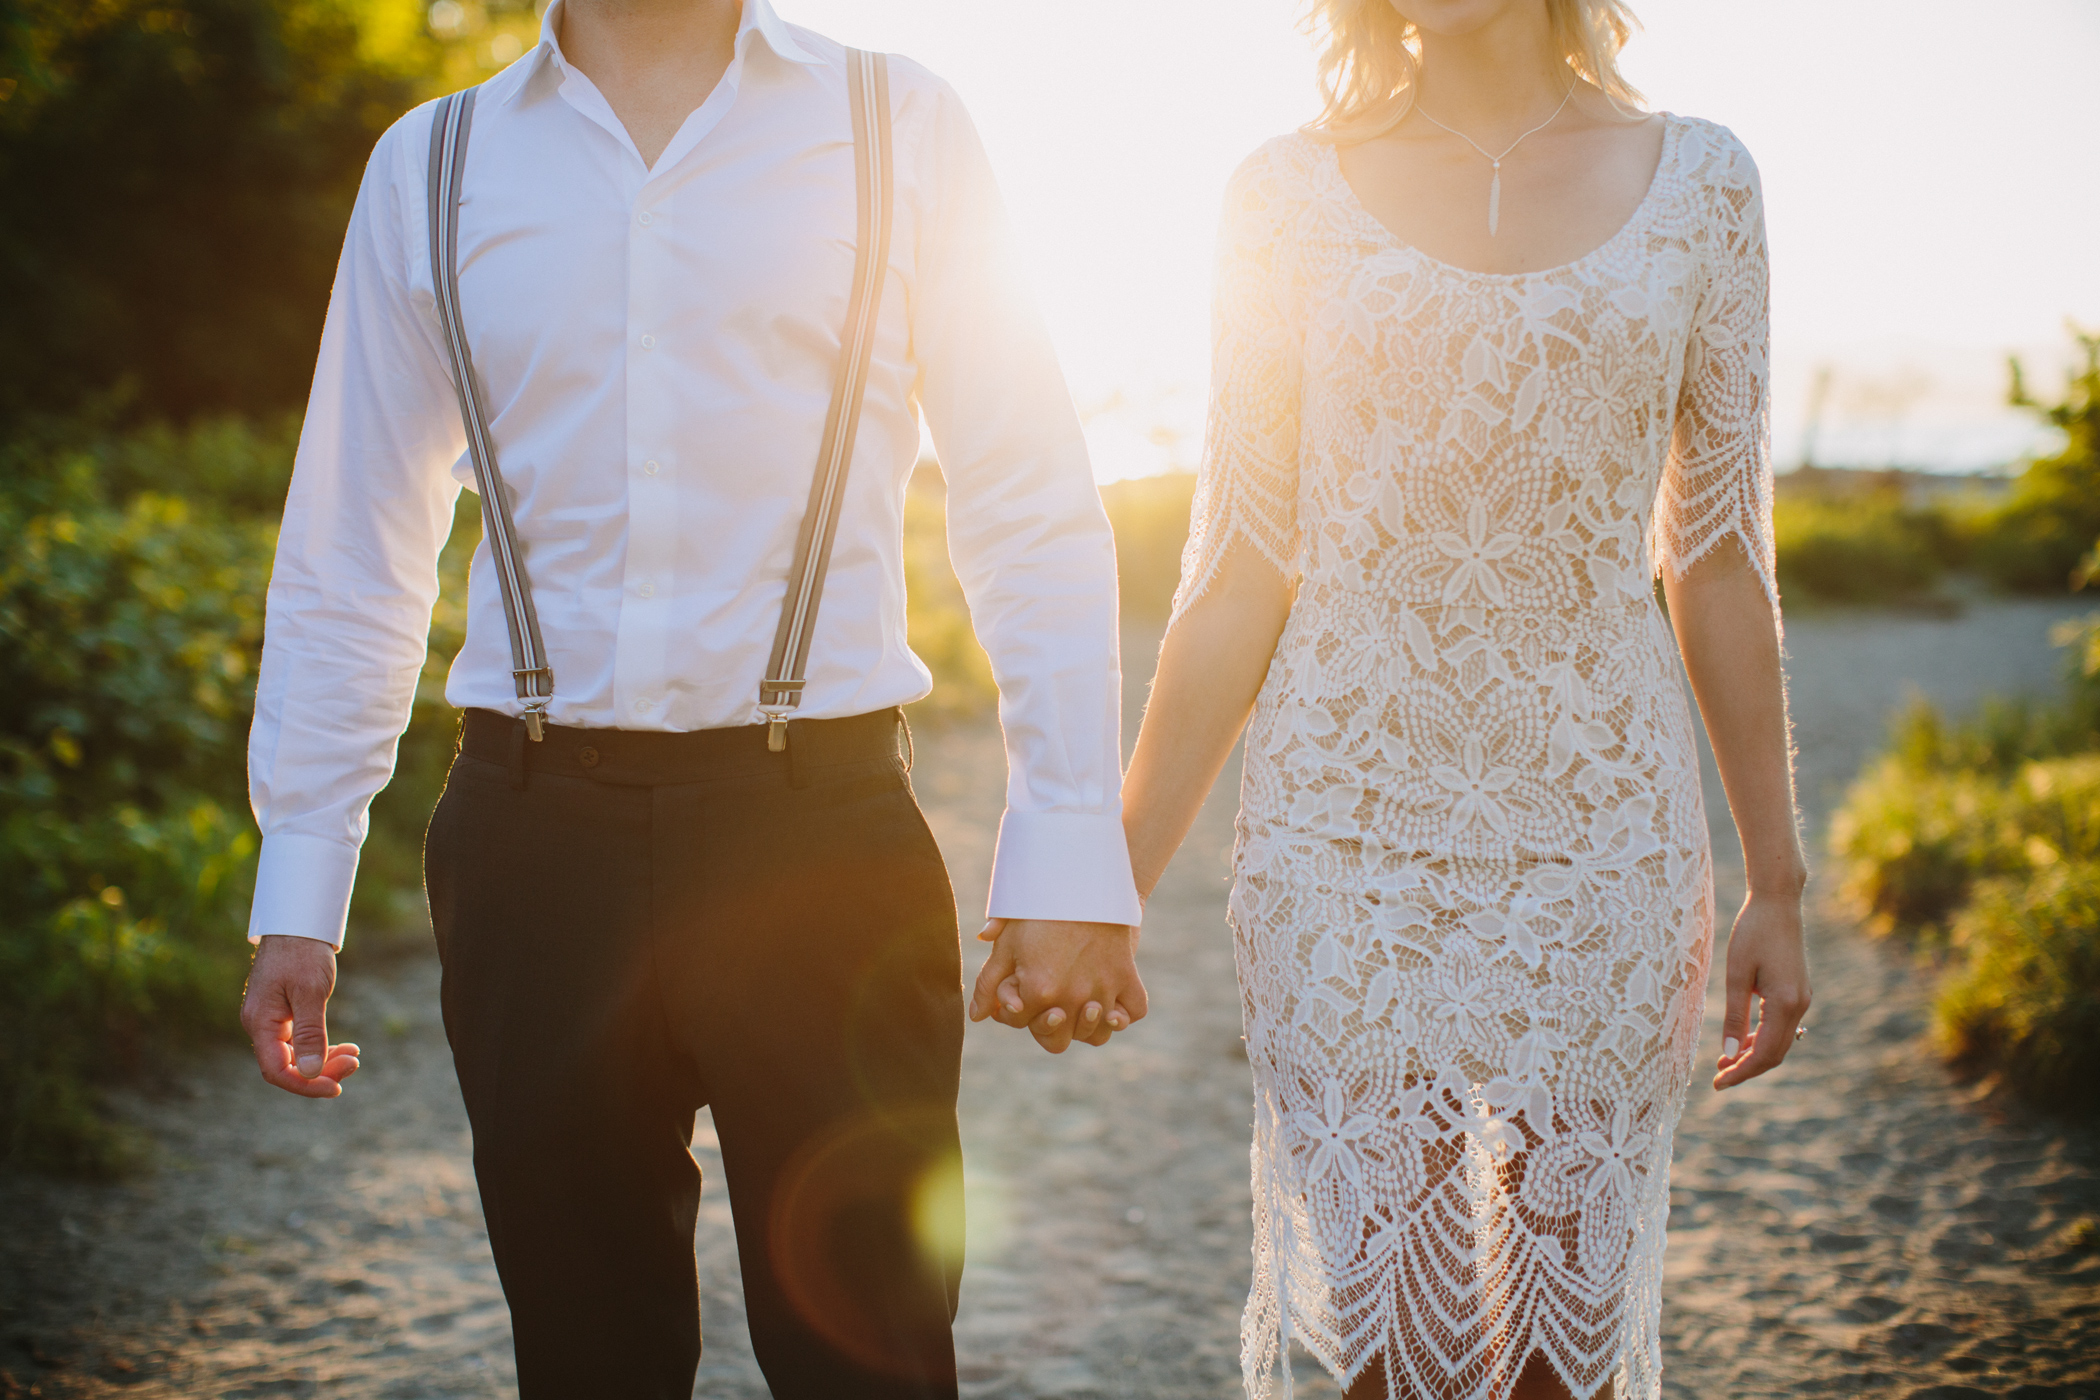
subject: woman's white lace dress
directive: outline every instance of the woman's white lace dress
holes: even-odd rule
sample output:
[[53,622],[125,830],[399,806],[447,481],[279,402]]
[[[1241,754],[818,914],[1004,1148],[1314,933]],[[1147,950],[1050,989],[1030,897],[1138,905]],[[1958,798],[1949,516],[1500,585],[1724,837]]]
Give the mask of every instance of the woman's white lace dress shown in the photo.
[[1383,1353],[1397,1395],[1503,1397],[1534,1350],[1582,1397],[1619,1373],[1622,1396],[1658,1396],[1660,1294],[1670,1154],[1701,1018],[1714,915],[1709,846],[1691,718],[1652,579],[1737,538],[1774,599],[1766,415],[1766,245],[1756,170],[1731,132],[1672,116],[1648,195],[1620,233],[1579,261],[1535,275],[1483,275],[1450,267],[1403,245],[1356,201],[1329,145],[1296,135],[1267,144],[1234,177],[1222,236],[1212,416],[1178,607],[1200,594],[1233,544],[1249,545],[1300,585],[1247,735],[1232,915],[1256,1093],[1253,1286],[1242,1334],[1248,1392],[1269,1395],[1294,1336],[1345,1380]]

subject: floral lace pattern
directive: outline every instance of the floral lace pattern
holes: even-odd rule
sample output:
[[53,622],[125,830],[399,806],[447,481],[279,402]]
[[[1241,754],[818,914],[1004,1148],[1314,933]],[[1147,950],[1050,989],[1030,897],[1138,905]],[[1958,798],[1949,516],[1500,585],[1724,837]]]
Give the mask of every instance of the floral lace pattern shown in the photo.
[[1239,544],[1302,582],[1248,730],[1232,910],[1256,1096],[1254,1280],[1242,1334],[1249,1395],[1270,1395],[1294,1335],[1346,1382],[1382,1354],[1396,1393],[1501,1400],[1535,1351],[1582,1397],[1618,1376],[1623,1397],[1659,1395],[1659,1312],[1670,1143],[1688,1085],[1714,925],[1711,866],[1691,719],[1652,579],[1736,538],[1777,604],[1769,523],[1765,233],[1754,165],[1725,128],[1670,116],[1652,188],[1623,230],[1583,259],[1537,275],[1476,275],[1403,246],[1354,199],[1330,146],[1292,135],[1264,146],[1234,177],[1221,244],[1213,407],[1177,618]]

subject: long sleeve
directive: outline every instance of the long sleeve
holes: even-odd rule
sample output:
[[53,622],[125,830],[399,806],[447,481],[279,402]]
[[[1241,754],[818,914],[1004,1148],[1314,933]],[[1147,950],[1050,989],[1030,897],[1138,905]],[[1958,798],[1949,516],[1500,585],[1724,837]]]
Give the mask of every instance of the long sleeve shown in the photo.
[[920,368],[917,395],[949,484],[950,553],[998,684],[1010,778],[988,905],[990,915],[1136,924],[1140,913],[1121,823],[1120,710],[1116,575],[1113,538],[1095,486],[1081,429],[1046,333],[1011,272],[1009,239],[991,172],[975,130],[953,92],[941,86],[918,157],[931,203],[924,219],[911,331]]
[[1772,519],[1773,482],[1770,457],[1768,255],[1763,205],[1757,171],[1748,153],[1730,137],[1715,161],[1704,228],[1706,279],[1689,338],[1671,446],[1655,511],[1653,541],[1657,570],[1679,577],[1724,538],[1736,537],[1758,573],[1775,610],[1779,607]]
[[1214,295],[1212,380],[1205,444],[1173,611],[1174,621],[1205,590],[1233,543],[1244,541],[1288,579],[1299,573],[1298,501],[1302,331],[1289,312],[1297,301],[1287,283],[1292,268],[1285,254],[1287,201],[1271,149],[1265,147],[1241,165],[1229,183],[1219,235]]
[[408,287],[414,232],[422,227],[422,200],[414,195],[422,162],[409,128],[429,129],[425,110],[402,120],[376,146],[354,209],[331,298],[269,587],[263,652],[249,753],[251,801],[263,835],[249,935],[298,935],[340,944],[371,798],[391,776],[397,742],[407,722],[438,589],[436,567],[458,489],[448,470],[465,441],[426,303],[419,308]]

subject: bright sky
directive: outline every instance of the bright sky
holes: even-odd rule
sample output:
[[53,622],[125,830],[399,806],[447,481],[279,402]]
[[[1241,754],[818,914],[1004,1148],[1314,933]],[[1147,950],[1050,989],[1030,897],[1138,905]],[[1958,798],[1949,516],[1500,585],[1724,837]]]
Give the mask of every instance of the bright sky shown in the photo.
[[[1720,120],[1734,129],[1761,163],[1774,251],[1775,449],[1782,466],[1799,457],[1809,385],[1822,365],[1834,374],[1818,460],[1963,469],[2002,463],[2039,441],[2029,418],[2002,407],[2007,352],[2028,357],[2038,389],[2054,392],[2070,351],[2065,318],[2100,330],[2100,31],[2096,0],[1759,0],[1632,0],[1646,30],[1627,47],[1621,66],[1654,107]],[[1247,151],[1315,114],[1313,49],[1296,27],[1302,0],[1063,0],[1055,5],[946,0],[775,0],[785,17],[852,44],[911,55],[952,81],[971,108],[986,141],[1105,479],[1193,465],[1199,449],[1213,231],[1225,179]]]

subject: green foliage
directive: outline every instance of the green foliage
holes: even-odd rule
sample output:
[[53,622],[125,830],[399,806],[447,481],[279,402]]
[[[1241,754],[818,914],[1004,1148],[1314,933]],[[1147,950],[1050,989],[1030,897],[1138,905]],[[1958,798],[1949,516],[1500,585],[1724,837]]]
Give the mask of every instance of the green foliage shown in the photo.
[[[135,1144],[96,1113],[97,1086],[152,1063],[150,1050],[233,1030],[258,839],[246,808],[245,753],[274,533],[295,440],[289,419],[259,429],[231,419],[118,434],[98,426],[28,430],[0,455],[0,531],[12,544],[0,567],[0,667],[11,683],[0,695],[0,884],[11,896],[0,911],[0,1159],[73,1172],[117,1171],[136,1159]],[[443,669],[460,642],[467,562],[479,533],[474,498],[463,495],[455,537],[440,566],[447,592],[433,624],[432,650],[394,781],[376,803],[352,908],[363,947],[421,938],[421,837],[452,752],[457,717],[441,699]]]
[[949,559],[946,535],[945,491],[936,472],[915,479],[906,499],[904,521],[904,567],[906,584],[909,645],[934,674],[932,694],[911,708],[913,720],[938,722],[963,719],[991,711],[998,697],[989,662],[975,635],[964,595]]
[[[38,443],[6,454],[0,532],[12,545],[0,569],[0,749],[0,885],[9,891],[0,934],[0,1157],[77,1171],[117,1168],[131,1156],[126,1139],[94,1116],[94,1082],[145,1064],[150,1040],[187,1037],[228,1011],[246,949],[241,937],[257,839],[243,806],[241,773],[271,542],[270,527],[145,489],[120,499],[108,489],[120,460],[142,468],[144,449],[132,444],[68,450]],[[201,432],[226,443],[240,434],[222,425]],[[266,457],[268,446],[247,441],[243,450]],[[198,442],[166,437],[180,453]]]
[[1833,823],[1831,840],[1846,894],[1876,931],[1914,938],[1938,948],[1954,965],[1936,1003],[1941,1036],[1951,1056],[1979,1067],[2001,1070],[2019,1090],[2045,1103],[2091,1103],[2090,1084],[2100,1068],[2100,665],[2088,649],[2100,625],[2100,616],[2058,633],[2071,652],[2071,691],[2060,706],[1997,703],[1966,724],[1950,725],[1931,707],[1915,700],[1898,719],[1891,747],[1854,785]]
[[1874,930],[1937,941],[1945,935],[1949,920],[1968,903],[1978,882],[1995,878],[2025,878],[2065,858],[2100,859],[2100,756],[2090,754],[2031,762],[2006,775],[1988,768],[1917,769],[1898,754],[1885,757],[1854,785],[1832,825],[1832,846],[1844,869],[1842,891],[1868,917]]
[[1774,508],[1774,532],[1780,588],[1789,603],[1886,604],[1907,601],[1928,594],[1959,555],[1958,535],[1945,511],[1906,508],[1895,491],[1877,491],[1852,499],[1794,495],[1781,497]]
[[2000,1071],[2025,1094],[2043,1103],[2092,1108],[2094,1083],[2100,1079],[2100,860],[2055,861],[2028,878],[2001,878],[1985,884],[1955,924],[1955,941],[1967,962],[1944,986],[1935,1005],[1940,1034],[1951,1055],[1960,1061]]
[[424,93],[444,55],[424,26],[381,23],[400,5],[321,0],[17,0],[0,43],[0,213],[0,425],[19,420],[28,408],[71,413],[90,396],[126,384],[141,415],[182,419],[204,412],[289,410],[304,400],[345,223],[374,140]]
[[2086,586],[2093,572],[2082,567],[2089,556],[2100,558],[2100,423],[2100,335],[2077,335],[2085,363],[2071,378],[2062,401],[2045,407],[2035,403],[2026,391],[2017,363],[2013,367],[2013,402],[2036,408],[2066,434],[2064,450],[2033,463],[2016,479],[2009,500],[1979,523],[1972,549],[1976,568],[1999,586],[2016,591],[2050,593]]
[[1115,534],[1122,608],[1126,616],[1159,619],[1167,617],[1179,579],[1182,548],[1187,536],[1195,482],[1193,474],[1173,473],[1115,482],[1102,488],[1102,498]]
[[394,776],[373,802],[350,909],[359,949],[366,954],[427,946],[427,912],[423,900],[423,839],[456,749],[460,715],[443,697],[448,670],[464,639],[469,565],[481,536],[479,497],[463,491],[456,502],[453,529],[439,560],[441,596],[434,610],[427,654],[407,728],[397,748]]

